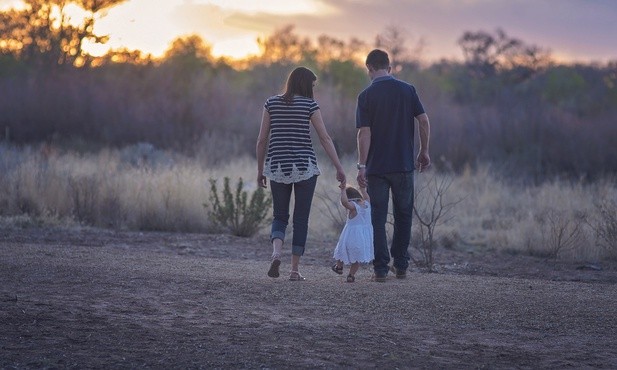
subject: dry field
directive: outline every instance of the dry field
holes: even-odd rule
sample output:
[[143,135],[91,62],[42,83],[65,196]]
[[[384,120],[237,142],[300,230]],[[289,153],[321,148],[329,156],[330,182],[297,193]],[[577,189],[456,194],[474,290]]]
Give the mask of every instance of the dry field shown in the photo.
[[[213,165],[207,158],[213,157],[210,152],[195,158],[187,158],[174,153],[158,150],[147,143],[121,149],[106,149],[96,153],[63,152],[49,147],[16,148],[0,144],[0,226],[66,226],[85,225],[114,229],[210,233],[214,231],[206,208],[211,194],[209,180],[216,179],[221,192],[224,177],[229,177],[233,188],[241,177],[249,194],[256,189],[254,159],[245,157]],[[434,232],[437,245],[479,248],[510,253],[591,262],[617,258],[617,182],[608,178],[594,183],[554,181],[535,186],[524,186],[511,179],[501,178],[487,166],[455,175],[432,171],[416,175],[416,203],[429,210],[438,184],[449,184],[440,201],[451,206],[447,215],[439,219]],[[338,189],[335,175],[324,156],[320,156],[322,173],[319,179],[310,220],[311,234],[336,238],[343,225],[343,213],[338,201]],[[350,183],[355,184],[355,158],[345,157],[343,161]],[[608,239],[599,238],[597,230],[601,226],[608,230]]]

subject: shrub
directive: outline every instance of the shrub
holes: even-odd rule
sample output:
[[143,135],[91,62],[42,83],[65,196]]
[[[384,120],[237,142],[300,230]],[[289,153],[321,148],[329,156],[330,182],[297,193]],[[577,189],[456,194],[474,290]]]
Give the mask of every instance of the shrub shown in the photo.
[[613,201],[608,201],[601,203],[596,203],[597,216],[595,222],[591,224],[596,234],[597,240],[597,244],[605,251],[606,255],[610,259],[617,260],[617,202]]
[[346,222],[347,215],[344,208],[340,203],[340,192],[315,191],[315,196],[321,202],[321,206],[317,207],[320,214],[327,220],[326,224],[330,231],[335,232],[335,235],[340,233]]
[[412,260],[416,265],[428,267],[428,272],[433,272],[434,260],[433,252],[436,246],[435,231],[436,227],[452,219],[451,212],[456,205],[460,203],[462,199],[451,201],[446,201],[446,194],[453,182],[453,178],[447,175],[438,178],[434,173],[431,177],[426,178],[420,185],[415,187],[414,204],[413,211],[415,216],[419,241],[413,245],[420,253],[422,259],[415,259],[412,255]]
[[541,244],[546,249],[541,251],[529,249],[530,255],[549,258],[557,258],[561,252],[573,250],[580,242],[582,235],[582,229],[586,216],[580,212],[570,215],[564,210],[558,210],[549,208],[542,211],[540,214],[536,215],[535,220],[540,231],[541,239]]
[[217,183],[215,179],[210,179],[211,189],[209,200],[211,204],[204,204],[204,207],[209,208],[209,215],[211,220],[215,226],[230,232],[234,235],[238,236],[247,237],[253,236],[263,226],[267,223],[266,217],[272,203],[271,197],[267,195],[263,188],[259,187],[253,193],[249,202],[247,204],[248,196],[248,192],[243,190],[244,186],[242,178],[239,178],[234,195],[231,190],[229,177],[225,177],[222,198],[222,202],[218,194]]

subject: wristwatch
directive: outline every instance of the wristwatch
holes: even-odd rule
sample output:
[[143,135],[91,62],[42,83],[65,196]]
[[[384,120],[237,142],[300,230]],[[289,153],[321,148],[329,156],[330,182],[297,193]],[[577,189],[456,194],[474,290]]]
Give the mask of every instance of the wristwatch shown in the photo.
[[358,170],[366,168],[366,164],[363,164],[357,163],[357,168]]

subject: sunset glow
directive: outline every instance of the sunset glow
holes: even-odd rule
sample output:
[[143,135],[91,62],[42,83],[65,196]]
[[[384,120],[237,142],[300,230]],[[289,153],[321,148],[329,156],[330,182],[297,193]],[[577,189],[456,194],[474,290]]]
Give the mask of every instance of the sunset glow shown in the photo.
[[212,51],[212,55],[216,57],[222,57],[226,56],[235,59],[241,59],[250,55],[254,55],[258,54],[260,50],[255,36],[247,36],[219,42],[214,45]]
[[0,11],[2,11],[10,9],[23,9],[24,5],[22,1],[20,0],[0,0]]
[[320,12],[323,8],[318,1],[310,0],[292,0],[294,1],[284,0],[254,1],[255,0],[206,0],[198,2],[200,3],[214,5],[226,10],[240,11],[250,13],[266,13],[283,15],[290,14],[315,14]]
[[156,7],[151,6],[151,0],[131,0],[110,10],[108,15],[98,21],[96,32],[110,35],[110,41],[105,45],[87,45],[86,50],[100,56],[111,48],[127,47],[131,49],[137,49],[155,56],[161,56],[176,37],[192,34],[199,34],[212,48],[213,56],[239,59],[259,53],[257,39],[272,32],[274,27],[264,27],[232,20],[234,16],[241,14],[249,16],[259,14],[270,14],[275,16],[296,15],[314,15],[326,13],[329,9],[313,0],[273,0],[256,2],[252,0],[219,0],[197,1],[174,0],[160,1]]
[[[224,56],[237,59],[259,53],[257,41],[288,25],[294,25],[294,33],[315,40],[323,34],[346,42],[353,38],[372,44],[379,33],[392,26],[401,29],[410,50],[421,40],[424,46],[422,57],[428,61],[442,59],[459,59],[463,56],[456,40],[466,31],[493,31],[501,27],[508,35],[549,50],[560,59],[584,61],[605,61],[617,59],[613,38],[617,31],[617,2],[594,0],[583,2],[567,0],[557,9],[550,0],[485,0],[463,1],[441,0],[385,0],[378,2],[363,0],[330,1],[322,0],[156,0],[128,0],[99,15],[95,24],[95,34],[110,36],[106,45],[85,44],[83,49],[97,57],[112,49],[126,48],[130,50],[138,50],[155,57],[162,56],[175,38],[194,34],[199,35],[210,46],[215,57]],[[0,10],[23,7],[23,0],[0,0]],[[74,5],[69,5],[65,11],[76,20],[83,19],[83,13]]]

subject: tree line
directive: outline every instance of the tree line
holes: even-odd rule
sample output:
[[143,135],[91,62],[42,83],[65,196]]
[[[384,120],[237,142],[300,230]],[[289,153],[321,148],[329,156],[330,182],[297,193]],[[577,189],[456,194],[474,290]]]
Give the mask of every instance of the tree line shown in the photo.
[[[390,51],[395,76],[413,83],[418,89],[432,121],[432,155],[438,167],[461,171],[481,163],[490,163],[495,169],[524,181],[543,181],[557,176],[589,180],[617,173],[617,130],[613,127],[617,113],[617,62],[564,65],[556,63],[548,50],[512,37],[502,30],[464,32],[458,41],[464,60],[442,60],[428,64],[422,61],[422,40],[414,40],[397,27],[387,28],[371,42],[355,39],[344,41],[323,34],[315,40],[295,34],[292,24],[258,40],[261,54],[239,61],[213,57],[209,43],[196,35],[180,37],[171,43],[164,56],[156,59],[137,50],[112,50],[102,57],[89,56],[83,47],[85,42],[106,43],[106,36],[93,33],[94,22],[107,10],[124,0],[27,0],[25,8],[0,11],[0,131],[6,141],[16,144],[46,143],[88,149],[148,142],[160,148],[180,151],[190,155],[204,146],[218,146],[211,158],[212,164],[231,156],[252,155],[263,103],[268,96],[281,92],[286,75],[298,64],[314,69],[319,79],[316,94],[327,124],[341,154],[352,154],[355,150],[355,97],[369,82],[363,64],[364,55],[375,46]],[[81,24],[70,22],[64,11],[69,4],[80,6],[86,15]]]

